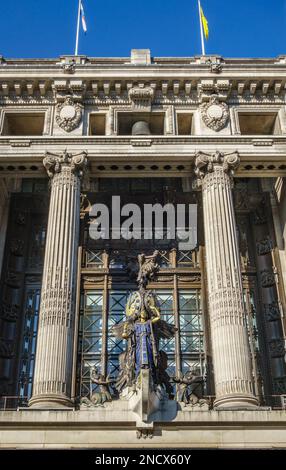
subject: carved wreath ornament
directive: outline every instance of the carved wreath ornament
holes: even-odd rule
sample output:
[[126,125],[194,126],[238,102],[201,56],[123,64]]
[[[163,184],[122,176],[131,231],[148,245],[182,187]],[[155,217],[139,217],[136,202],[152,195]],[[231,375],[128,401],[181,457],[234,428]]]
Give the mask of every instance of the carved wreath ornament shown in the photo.
[[228,121],[229,117],[229,110],[228,105],[224,103],[219,101],[217,95],[211,95],[209,102],[202,104],[200,108],[201,116],[203,121],[207,127],[215,131],[219,131],[224,128]]
[[75,103],[71,97],[67,97],[64,102],[57,105],[56,110],[56,121],[59,126],[60,127],[67,132],[71,132],[78,127],[81,121],[82,115],[82,107],[79,103]]

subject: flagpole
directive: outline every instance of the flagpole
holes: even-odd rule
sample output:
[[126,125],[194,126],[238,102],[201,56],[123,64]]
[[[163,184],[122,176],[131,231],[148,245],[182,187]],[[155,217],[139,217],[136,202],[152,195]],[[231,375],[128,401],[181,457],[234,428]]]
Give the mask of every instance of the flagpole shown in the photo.
[[200,0],[198,0],[199,17],[200,21],[200,29],[201,39],[202,55],[205,56],[205,45],[204,38],[203,27],[202,20],[201,9],[201,5]]
[[79,0],[78,9],[77,26],[76,38],[75,51],[75,56],[79,55],[78,54],[79,38],[80,24],[81,6],[81,0]]

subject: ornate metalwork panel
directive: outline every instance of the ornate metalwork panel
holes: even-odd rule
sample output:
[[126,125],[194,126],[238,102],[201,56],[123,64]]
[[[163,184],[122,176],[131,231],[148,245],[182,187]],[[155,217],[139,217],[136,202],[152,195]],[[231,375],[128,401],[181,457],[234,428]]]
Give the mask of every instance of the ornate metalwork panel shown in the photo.
[[45,193],[34,195],[35,185],[33,184],[24,192],[11,195],[10,211],[0,289],[1,306],[0,311],[0,396],[19,396],[22,404],[31,394],[32,380],[34,365],[34,358],[36,342],[41,279],[43,264],[48,206],[48,195]]

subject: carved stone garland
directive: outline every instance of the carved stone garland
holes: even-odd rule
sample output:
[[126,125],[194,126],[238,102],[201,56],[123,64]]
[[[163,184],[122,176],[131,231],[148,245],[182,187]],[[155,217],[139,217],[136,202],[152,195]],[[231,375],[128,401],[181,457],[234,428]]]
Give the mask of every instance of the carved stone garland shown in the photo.
[[234,211],[232,195],[232,176],[240,161],[237,153],[225,154],[218,152],[207,154],[199,152],[196,158],[196,173],[202,185],[207,268],[209,309],[212,343],[216,396],[215,407],[235,407],[246,408],[256,406],[257,401],[253,394],[250,355],[245,317],[239,255]]
[[66,151],[60,155],[47,153],[43,163],[51,180],[51,194],[42,286],[34,380],[32,397],[29,405],[37,408],[71,406],[71,388],[75,299],[76,285],[77,251],[79,235],[80,197],[81,178],[87,166],[86,152],[72,155]]
[[200,107],[200,111],[202,119],[206,126],[211,129],[215,131],[219,131],[223,129],[226,125],[229,119],[229,109],[226,103],[219,101],[218,95],[211,95],[209,102],[203,103]]
[[75,103],[72,97],[68,95],[63,103],[58,104],[56,108],[56,121],[60,128],[61,128],[67,132],[71,132],[78,127],[81,121],[82,117],[82,112],[83,108],[81,104]]

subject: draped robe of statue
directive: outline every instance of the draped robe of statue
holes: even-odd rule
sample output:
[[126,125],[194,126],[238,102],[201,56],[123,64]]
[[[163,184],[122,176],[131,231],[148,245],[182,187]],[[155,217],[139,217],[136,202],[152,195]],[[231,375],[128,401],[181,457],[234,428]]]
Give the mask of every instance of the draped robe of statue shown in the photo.
[[152,291],[146,291],[140,288],[139,291],[133,292],[129,297],[126,307],[126,321],[113,327],[113,334],[117,337],[128,341],[127,351],[123,352],[121,372],[117,382],[119,391],[126,386],[132,385],[138,378],[142,369],[150,369],[154,385],[158,383],[158,375],[160,364],[160,359],[159,342],[160,338],[170,338],[174,336],[174,327],[163,320],[160,319],[160,312],[155,295]]

